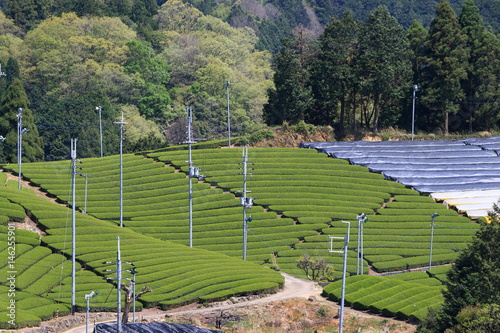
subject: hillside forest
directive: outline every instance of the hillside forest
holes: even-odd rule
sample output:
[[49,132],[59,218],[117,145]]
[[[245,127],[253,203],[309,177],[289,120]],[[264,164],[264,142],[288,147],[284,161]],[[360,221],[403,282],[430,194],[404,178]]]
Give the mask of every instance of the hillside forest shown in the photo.
[[467,132],[496,129],[499,123],[498,106],[500,67],[500,44],[498,31],[500,4],[497,0],[435,1],[415,2],[409,1],[361,1],[354,4],[319,0],[301,1],[214,0],[168,1],[140,0],[0,0],[0,134],[4,139],[0,154],[1,161],[12,162],[16,160],[17,123],[20,116],[27,131],[23,136],[23,159],[30,161],[68,159],[71,138],[78,138],[78,156],[91,157],[100,155],[100,134],[102,130],[103,155],[117,154],[119,144],[119,122],[122,116],[125,122],[124,149],[129,152],[175,144],[186,140],[186,106],[192,106],[195,138],[222,139],[227,137],[227,115],[229,110],[232,136],[245,136],[274,125],[303,123],[334,127],[338,139],[349,131],[371,130],[375,132],[388,127],[410,130],[413,101],[416,130],[428,132]]

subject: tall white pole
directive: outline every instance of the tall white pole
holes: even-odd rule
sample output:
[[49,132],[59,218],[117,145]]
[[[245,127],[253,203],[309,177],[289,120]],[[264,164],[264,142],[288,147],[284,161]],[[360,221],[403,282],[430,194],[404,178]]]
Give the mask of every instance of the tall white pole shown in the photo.
[[187,107],[187,115],[188,137],[188,170],[189,192],[189,246],[192,247],[193,245],[193,205],[192,182],[192,178],[194,175],[192,156],[192,111],[191,107]]
[[135,323],[136,313],[136,274],[134,269],[133,278],[133,323]]
[[17,149],[18,169],[18,190],[22,189],[21,188],[21,177],[22,157],[22,108],[18,108],[17,121],[17,132],[18,136]]
[[242,155],[244,169],[243,170],[243,259],[245,262],[247,255],[247,245],[248,229],[248,225],[246,216],[247,202],[247,195],[246,197],[247,189],[247,159],[248,161],[247,154],[247,147],[243,147],[243,157]]
[[118,333],[122,333],[121,320],[121,268],[121,263],[120,242],[120,238],[118,235],[117,240],[117,260],[116,265],[117,287],[117,327]]
[[71,311],[72,315],[75,315],[76,307],[76,216],[75,212],[76,208],[76,171],[77,166],[76,163],[77,162],[76,147],[77,139],[71,139],[71,147],[72,169],[72,290],[72,302]]
[[[344,309],[345,299],[345,287],[346,279],[347,255],[349,239],[350,229],[350,222],[346,221],[342,221],[342,223],[346,223],[348,226],[347,234],[343,237],[337,237],[329,236],[330,240],[330,248],[329,252],[334,253],[343,253],[344,257],[343,266],[342,285],[341,294],[341,305],[339,313],[339,333],[343,332]],[[343,250],[339,251],[333,249],[333,239],[344,239],[344,245]]]
[[86,328],[85,332],[88,333],[89,319],[89,314],[90,306],[89,302],[90,297],[88,297],[90,294],[89,295],[85,295],[86,303]]
[[120,204],[119,202],[120,208],[120,227],[123,227],[123,127],[126,123],[127,124],[124,120],[123,111],[121,121],[113,123],[120,125],[120,174],[119,178],[120,186],[120,196],[119,194],[120,200]]
[[84,208],[83,213],[86,214],[87,214],[87,202],[88,184],[88,175],[86,174],[84,174],[85,180],[84,198]]
[[248,227],[248,222],[252,222],[252,217],[247,217],[247,209],[251,208],[253,204],[253,200],[251,197],[247,197],[247,186],[248,166],[247,168],[248,162],[248,147],[243,147],[242,153],[243,167],[243,196],[241,199],[241,203],[243,207],[243,260],[246,261],[247,257],[247,249]]
[[343,253],[344,251],[343,273],[342,281],[341,302],[341,306],[339,318],[339,333],[343,333],[344,308],[345,300],[345,290],[346,278],[347,256],[349,239],[350,227],[350,223],[346,221],[342,221],[343,223],[347,223],[348,225],[348,230],[345,236],[344,241],[344,246]]
[[431,215],[431,229],[430,248],[429,265],[429,269],[433,268],[432,267],[432,261],[433,243],[434,230],[435,222],[434,224],[435,217],[439,216],[437,215],[439,214],[435,213]]
[[418,85],[414,85],[413,88],[412,111],[412,130],[411,139],[413,142],[414,138],[414,132],[415,114],[415,105],[416,95],[416,91],[418,91]]
[[100,141],[100,157],[103,157],[103,147],[102,130],[102,118],[101,114],[102,108],[101,106],[97,106],[96,109],[98,110],[99,118],[99,123]]
[[232,147],[231,146],[231,135],[230,116],[230,110],[229,95],[229,91],[230,81],[226,81],[225,86],[226,90],[227,108],[227,118],[228,136],[228,148]]
[[363,275],[364,271],[364,266],[363,262],[364,254],[364,250],[363,238],[364,240],[363,231],[363,226],[367,219],[366,215],[363,213],[364,214],[360,214],[357,216],[358,226],[358,230],[357,251],[357,270],[356,274],[359,275]]

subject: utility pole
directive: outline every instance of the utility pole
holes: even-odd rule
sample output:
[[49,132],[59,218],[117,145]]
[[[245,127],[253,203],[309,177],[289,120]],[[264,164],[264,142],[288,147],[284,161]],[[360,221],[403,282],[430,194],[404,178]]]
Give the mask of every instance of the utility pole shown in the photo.
[[433,243],[434,230],[435,222],[434,224],[435,219],[438,215],[439,214],[435,213],[431,215],[431,231],[430,246],[430,250],[429,265],[429,269],[433,268],[432,267],[432,261]]
[[186,110],[187,112],[187,119],[188,141],[184,143],[188,143],[188,166],[189,198],[189,247],[193,246],[193,203],[192,182],[192,178],[198,175],[199,171],[197,168],[193,168],[192,155],[192,144],[196,142],[192,138],[192,108],[188,106]]
[[228,148],[232,147],[231,146],[231,136],[230,117],[230,110],[229,95],[229,91],[230,81],[226,81],[224,87],[225,85],[226,90],[227,108],[227,118],[228,136]]
[[120,196],[119,194],[120,200],[120,227],[123,227],[123,127],[126,123],[127,124],[124,120],[123,111],[121,121],[115,122],[113,123],[120,125],[120,174],[119,178],[120,186]]
[[79,173],[75,170],[80,167],[75,163],[79,162],[77,159],[76,147],[77,139],[71,139],[71,148],[72,170],[72,290],[72,299],[71,314],[75,316],[76,306],[76,216],[75,212],[76,208],[76,174]]
[[364,273],[364,265],[363,261],[364,255],[363,232],[363,226],[364,224],[368,219],[364,213],[357,215],[358,227],[357,252],[357,270],[356,275],[363,275]]
[[199,174],[199,168],[193,167],[192,154],[192,145],[198,141],[203,139],[192,139],[192,107],[186,107],[187,119],[187,141],[181,143],[188,144],[188,176],[189,208],[189,246],[192,247],[193,245],[193,197],[192,182],[192,178],[202,179],[205,177]]
[[99,117],[99,123],[100,141],[100,157],[103,157],[103,146],[102,129],[102,118],[101,114],[102,108],[101,106],[96,106],[96,110],[98,111]]
[[[339,333],[343,332],[344,309],[345,299],[345,289],[346,277],[347,257],[350,229],[350,222],[346,221],[342,221],[342,223],[346,223],[348,226],[347,232],[344,237],[334,237],[330,236],[330,248],[329,252],[334,253],[343,253],[344,257],[343,266],[342,284],[341,295],[341,306],[339,316]],[[343,250],[337,251],[333,250],[333,239],[344,239],[344,245]]]
[[21,190],[21,177],[22,169],[21,171],[22,165],[22,135],[26,133],[28,131],[27,129],[22,127],[22,113],[23,109],[22,108],[18,108],[17,119],[17,145],[18,173],[18,190]]
[[2,72],[1,67],[1,63],[0,65],[0,77],[5,76],[7,76],[5,72]]
[[84,207],[83,214],[87,214],[87,202],[88,184],[88,174],[83,174],[84,178],[85,176],[85,181],[84,198]]
[[415,114],[415,108],[416,92],[418,91],[419,87],[418,85],[414,85],[413,87],[413,91],[412,108],[412,130],[411,139],[413,142],[414,138],[414,132]]
[[122,333],[121,321],[121,317],[120,319],[121,313],[121,261],[120,242],[120,238],[118,235],[117,240],[117,255],[116,268],[117,290],[117,329],[118,333]]
[[253,204],[253,198],[247,196],[247,182],[248,170],[247,166],[248,162],[248,147],[243,147],[242,153],[243,167],[243,195],[241,198],[241,204],[243,207],[243,260],[246,261],[247,255],[247,249],[248,227],[248,223],[252,221],[252,216],[247,217],[247,209],[252,208]]

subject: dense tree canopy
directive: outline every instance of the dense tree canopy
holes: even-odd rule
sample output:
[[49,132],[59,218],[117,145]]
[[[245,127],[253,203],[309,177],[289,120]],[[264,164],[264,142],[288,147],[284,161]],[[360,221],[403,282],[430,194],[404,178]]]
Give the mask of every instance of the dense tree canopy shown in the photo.
[[446,0],[442,0],[438,6],[436,12],[436,17],[432,22],[429,31],[429,35],[424,45],[425,49],[422,61],[425,67],[422,72],[423,103],[427,108],[427,112],[426,116],[434,126],[441,122],[444,133],[448,135],[450,124],[450,116],[455,117],[459,109],[459,105],[454,102],[461,101],[464,97],[464,92],[461,85],[463,81],[467,79],[467,67],[468,51],[466,48],[467,36],[461,29],[457,16]]
[[[194,107],[194,126],[200,136],[209,139],[226,137],[228,107],[233,136],[251,133],[266,123],[273,124],[306,122],[317,125],[334,125],[339,138],[348,130],[374,130],[391,126],[409,128],[412,86],[417,83],[420,87],[417,98],[417,129],[426,131],[447,130],[459,131],[488,130],[498,127],[500,120],[498,114],[500,44],[498,36],[482,22],[479,9],[472,0],[467,0],[458,19],[453,10],[455,2],[441,1],[428,32],[424,27],[429,23],[413,21],[407,32],[396,18],[404,12],[390,1],[385,8],[375,2],[365,3],[355,11],[347,11],[339,18],[330,15],[348,7],[326,1],[241,0],[234,4],[232,0],[100,0],[84,1],[54,0],[0,1],[0,62],[9,75],[0,78],[0,96],[5,94],[14,77],[22,81],[34,119],[44,143],[46,159],[67,158],[70,138],[79,138],[80,156],[96,156],[99,152],[99,121],[95,107],[101,105],[105,155],[117,152],[118,127],[113,124],[123,112],[135,121],[126,127],[127,149],[141,149],[149,139],[156,146],[167,144],[160,134],[168,128],[182,128],[186,105]],[[271,53],[262,49],[278,51],[271,67]],[[324,28],[318,22],[328,22]],[[433,0],[427,6],[438,4]]]
[[[1,101],[0,112],[0,133],[5,139],[3,147],[0,151],[2,159],[8,162],[17,162],[18,136],[22,135],[22,161],[39,161],[43,159],[43,144],[36,125],[35,126],[33,114],[29,108],[29,101],[20,79],[15,78],[9,86]],[[17,124],[22,126],[20,129]]]

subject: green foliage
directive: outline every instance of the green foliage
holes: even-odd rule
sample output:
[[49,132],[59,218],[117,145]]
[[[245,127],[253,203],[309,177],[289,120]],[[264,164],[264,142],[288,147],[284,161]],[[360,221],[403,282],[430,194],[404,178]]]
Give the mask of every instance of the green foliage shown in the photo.
[[[14,79],[3,96],[0,106],[0,132],[4,133],[5,143],[1,152],[3,156],[0,157],[4,162],[12,162],[17,161],[17,156],[19,113],[22,117],[22,126],[28,131],[22,135],[22,159],[26,161],[34,161],[43,159],[42,140],[39,135],[37,127],[34,122],[33,114],[29,107],[29,100],[24,90],[22,81],[18,79]],[[11,147],[12,150],[6,150],[7,147]]]
[[[368,309],[375,313],[380,313],[385,316],[392,317],[396,316],[401,319],[409,319],[411,315],[414,321],[421,321],[430,308],[442,304],[442,297],[440,294],[442,287],[438,286],[427,286],[423,289],[421,284],[414,283],[413,281],[408,282],[398,279],[361,275],[349,277],[346,282],[346,303],[358,309],[364,310]],[[341,281],[337,281],[323,288],[323,294],[327,295],[330,299],[336,301],[340,299],[341,287]]]
[[436,10],[436,16],[429,29],[429,36],[425,43],[425,54],[422,60],[425,68],[422,72],[422,88],[424,92],[423,103],[427,108],[425,116],[428,122],[434,122],[432,125],[440,124],[445,134],[448,134],[450,117],[456,114],[458,110],[458,106],[451,101],[460,101],[464,97],[464,93],[460,85],[461,81],[467,79],[467,64],[468,52],[466,46],[467,37],[461,30],[457,17],[447,0],[442,0],[439,4]]
[[498,331],[500,324],[500,307],[496,304],[486,304],[480,305],[467,306],[460,311],[456,318],[457,324],[445,331],[451,333],[464,333],[483,332],[492,333]]
[[406,39],[405,32],[394,17],[390,15],[387,7],[379,6],[370,16],[363,28],[360,38],[360,54],[358,58],[358,73],[361,79],[362,94],[370,99],[373,103],[371,112],[362,117],[366,119],[373,118],[373,132],[377,132],[380,120],[385,118],[385,125],[393,124],[398,121],[401,105],[400,100],[405,97],[405,91],[411,84],[411,52],[408,40]]
[[140,114],[148,118],[163,116],[166,111],[166,107],[170,102],[170,97],[167,91],[166,86],[169,81],[168,66],[164,60],[155,56],[154,52],[146,42],[142,42],[136,39],[126,44],[129,50],[129,55],[124,67],[125,72],[129,74],[137,74],[145,83],[144,89],[140,93],[141,97],[138,103]]
[[359,46],[359,38],[360,22],[354,19],[351,12],[346,12],[341,19],[333,18],[331,22],[325,26],[325,30],[318,39],[318,51],[317,60],[314,65],[312,81],[313,93],[315,97],[315,112],[309,116],[308,120],[312,123],[317,124],[331,124],[333,119],[339,117],[338,122],[340,134],[344,132],[345,120],[347,113],[355,110],[347,110],[346,102],[350,97],[357,83],[357,78],[355,64],[356,56]]
[[309,113],[313,102],[311,94],[311,89],[308,85],[309,75],[309,70],[308,68],[311,56],[307,53],[311,46],[301,36],[293,40],[285,40],[280,51],[275,57],[273,63],[273,68],[275,72],[274,79],[274,88],[268,89],[268,96],[269,102],[264,107],[264,121],[269,125],[280,125],[286,122],[292,124],[296,124],[305,119],[307,113]]

